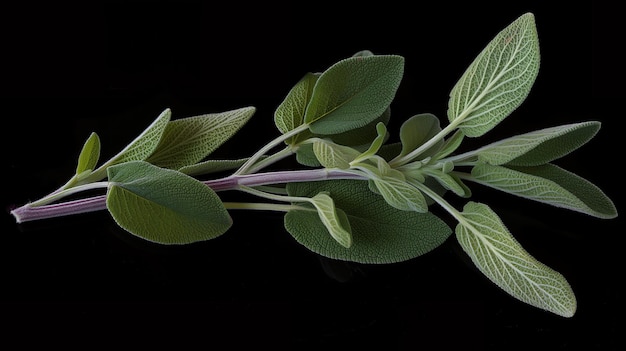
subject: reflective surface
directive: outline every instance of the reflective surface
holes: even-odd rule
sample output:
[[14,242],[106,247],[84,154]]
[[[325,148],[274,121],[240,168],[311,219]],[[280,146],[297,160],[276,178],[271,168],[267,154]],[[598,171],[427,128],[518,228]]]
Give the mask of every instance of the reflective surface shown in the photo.
[[[584,346],[610,350],[619,343],[622,263],[619,240],[624,228],[621,219],[602,220],[525,201],[471,184],[476,200],[490,204],[529,253],[566,276],[578,297],[578,311],[571,320],[553,316],[512,299],[477,272],[453,238],[431,253],[407,262],[380,266],[337,262],[316,256],[297,244],[282,227],[282,214],[233,212],[234,227],[214,241],[179,247],[163,247],[142,242],[117,227],[106,211],[17,225],[9,215],[2,216],[3,227],[0,248],[0,314],[5,321],[0,333],[3,338],[14,336],[26,343],[79,343],[82,339],[105,344],[125,335],[141,343],[182,342],[198,334],[207,348],[227,341],[233,348],[267,346],[275,350],[356,347],[385,343],[392,349],[408,350],[428,346],[497,349],[544,346],[562,349]],[[103,159],[117,152],[168,106],[177,118],[253,105],[258,109],[248,126],[215,153],[215,157],[245,157],[277,135],[271,115],[291,86],[307,71],[321,71],[338,60],[363,49],[406,56],[405,77],[392,108],[392,134],[404,119],[416,113],[433,112],[445,123],[448,90],[479,51],[504,26],[526,10],[536,13],[543,61],[535,88],[521,108],[482,140],[469,140],[467,147],[545,127],[593,119],[603,121],[603,127],[594,141],[557,163],[594,182],[610,195],[621,214],[622,198],[616,180],[601,173],[609,169],[599,166],[616,152],[606,152],[619,138],[610,95],[591,91],[591,9],[571,7],[554,10],[539,6],[501,6],[489,13],[481,5],[459,9],[386,6],[374,9],[358,3],[340,9],[329,5],[307,10],[271,5],[215,7],[189,1],[183,5],[111,4],[85,8],[83,17],[68,16],[66,8],[49,5],[44,10],[57,16],[54,21],[27,8],[16,8],[13,25],[28,17],[40,34],[11,37],[11,67],[7,66],[1,102],[9,125],[3,127],[2,206],[19,205],[42,196],[64,183],[73,172],[80,147],[92,130],[101,135]],[[459,209],[465,201],[451,197],[450,201]]]

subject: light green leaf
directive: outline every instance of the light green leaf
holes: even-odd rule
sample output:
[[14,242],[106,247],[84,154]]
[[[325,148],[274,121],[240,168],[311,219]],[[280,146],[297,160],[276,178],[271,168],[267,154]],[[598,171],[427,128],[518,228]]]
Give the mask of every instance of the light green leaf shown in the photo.
[[533,13],[525,13],[499,33],[495,37],[474,60],[451,91],[448,107],[448,118],[450,122],[459,123],[459,128],[467,137],[478,137],[489,131],[505,118],[523,102],[529,93],[538,73],[540,60],[539,46]]
[[148,241],[163,244],[185,244],[212,239],[224,233],[230,228],[232,221],[221,201],[214,191],[199,181],[178,171],[160,168],[143,161],[134,161],[108,167],[108,176],[110,183],[107,195],[106,205],[118,225],[133,234]]
[[426,173],[432,177],[442,186],[446,189],[452,191],[457,195],[463,197],[470,197],[472,191],[464,184],[460,178],[453,173],[447,173],[439,171],[427,171]]
[[373,156],[378,152],[387,138],[387,130],[385,124],[380,121],[376,126],[377,136],[372,142],[367,150],[360,154],[353,162],[360,162]]
[[564,317],[571,317],[575,314],[577,304],[575,296],[569,284],[562,275],[537,260],[526,251],[510,233],[497,215],[486,205],[469,201],[464,208],[456,229],[456,237],[461,246],[481,272],[499,287],[515,298],[528,304]]
[[428,211],[428,207],[424,195],[416,188],[407,182],[394,177],[383,177],[381,178],[373,178],[372,180],[381,196],[382,196],[389,205],[400,210],[407,211],[413,211],[421,213],[424,213]]
[[102,166],[101,169],[106,169],[106,167],[116,164],[132,161],[145,160],[153,153],[160,141],[165,129],[171,118],[171,110],[168,108],[159,115],[156,120],[137,137],[121,151]]
[[86,141],[79,155],[76,171],[76,175],[79,175],[84,172],[93,170],[96,166],[99,159],[100,153],[100,139],[96,133],[92,133]]
[[351,229],[348,218],[343,210],[336,209],[332,198],[326,193],[326,192],[322,192],[311,198],[311,202],[317,210],[320,219],[333,238],[341,245],[346,248],[350,248],[352,244],[352,238]]
[[597,186],[582,178],[557,166],[550,164],[531,167],[508,167],[485,164],[477,164],[472,170],[470,179],[484,185],[518,196],[555,206],[583,213],[600,218],[613,218],[617,216],[617,212],[613,203]]
[[515,136],[484,146],[476,151],[479,161],[495,165],[499,165],[506,164],[524,166],[533,166],[545,164],[564,156],[570,153],[586,143],[594,137],[600,128],[600,122],[591,121],[587,122],[565,125],[543,129]]
[[360,155],[358,151],[346,146],[336,144],[328,140],[318,139],[313,142],[313,151],[317,159],[322,166],[326,168],[350,169],[350,162]]
[[146,161],[163,168],[177,169],[197,163],[206,157],[234,135],[241,127],[247,123],[256,110],[253,106],[228,111],[185,118],[169,122],[157,147]]
[[450,138],[446,139],[441,147],[437,153],[433,156],[433,160],[438,160],[446,157],[454,152],[461,145],[465,135],[460,131],[456,131]]
[[396,55],[374,55],[347,58],[338,62],[321,74],[314,87],[304,118],[304,122],[310,125],[311,132],[324,135],[335,134],[361,127],[380,117],[389,106],[394,97],[403,75],[404,65],[404,58]]
[[[408,119],[401,125],[400,132],[400,138],[402,145],[402,150],[399,156],[401,157],[408,154],[429,140],[441,131],[440,122],[438,118],[435,115],[428,113],[415,115]],[[443,140],[440,140],[421,154],[422,159],[423,158],[431,156],[439,150],[443,144]]]
[[[292,130],[301,125],[304,121],[304,117],[306,109],[310,101],[313,89],[321,73],[307,73],[289,92],[281,104],[276,108],[274,115],[274,120],[275,124],[281,133],[284,134]],[[286,143],[291,144],[296,143],[295,136]]]
[[334,201],[336,208],[344,211],[350,223],[352,235],[352,246],[348,249],[338,244],[328,233],[317,214],[313,211],[293,210],[285,215],[285,226],[288,231],[298,242],[314,252],[333,259],[372,264],[381,264],[405,261],[427,253],[439,246],[450,236],[451,230],[443,221],[431,213],[423,213],[400,211],[390,206],[379,196],[368,191],[367,181],[342,180],[287,184],[287,190],[291,196],[310,197],[327,190]]

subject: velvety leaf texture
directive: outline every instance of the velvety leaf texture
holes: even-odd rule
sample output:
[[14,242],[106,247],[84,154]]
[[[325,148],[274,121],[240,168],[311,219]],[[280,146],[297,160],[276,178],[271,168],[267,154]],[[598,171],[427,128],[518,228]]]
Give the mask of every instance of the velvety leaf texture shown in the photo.
[[462,248],[469,256],[482,273],[497,285],[512,296],[528,304],[565,317],[570,317],[574,315],[577,304],[575,296],[569,284],[562,275],[537,260],[526,251],[522,247],[509,232],[500,219],[487,205],[473,202],[469,202],[463,209],[463,216],[456,228],[456,237]]
[[586,143],[596,135],[600,128],[600,122],[591,121],[542,129],[508,138],[485,146],[476,151],[479,161],[495,165],[502,165],[504,164],[522,166],[535,166],[545,164],[562,157],[572,152]]
[[538,73],[540,60],[538,39],[533,14],[528,13],[521,16],[499,33],[474,60],[451,91],[448,107],[448,118],[451,123],[458,119],[460,129],[467,137],[478,137],[489,131],[505,118],[523,102],[529,93]]
[[352,234],[352,247],[346,248],[337,243],[328,233],[316,212],[301,210],[292,210],[285,215],[285,226],[289,233],[300,243],[312,251],[326,257],[348,261],[379,264],[405,261],[427,253],[442,244],[451,235],[451,229],[440,219],[431,213],[421,213],[401,211],[389,206],[382,197],[369,191],[367,181],[345,180],[329,181],[288,184],[287,189],[291,196],[300,196],[311,197],[320,192],[327,191],[334,201],[337,208],[344,211],[350,223]]
[[318,134],[336,134],[364,126],[381,116],[391,103],[402,78],[404,67],[404,58],[396,55],[372,55],[347,58],[338,62],[322,73],[316,83],[303,120],[309,124],[312,132]]
[[232,221],[221,201],[214,191],[199,181],[177,171],[157,167],[143,161],[134,161],[108,167],[109,186],[106,203],[108,209],[119,226],[139,237],[152,242],[163,244],[185,244],[212,239],[222,234],[231,227]]
[[152,124],[148,127],[135,139],[120,152],[110,160],[106,162],[106,166],[132,161],[144,160],[153,153],[161,139],[165,129],[171,118],[171,109],[167,109],[162,112]]
[[306,109],[310,101],[314,86],[320,75],[319,73],[307,73],[289,92],[281,104],[277,108],[274,114],[274,122],[279,131],[284,134],[294,129],[303,123]]
[[189,117],[168,122],[158,145],[147,161],[160,167],[176,169],[195,164],[205,158],[230,138],[246,124],[256,110],[253,106],[219,113]]

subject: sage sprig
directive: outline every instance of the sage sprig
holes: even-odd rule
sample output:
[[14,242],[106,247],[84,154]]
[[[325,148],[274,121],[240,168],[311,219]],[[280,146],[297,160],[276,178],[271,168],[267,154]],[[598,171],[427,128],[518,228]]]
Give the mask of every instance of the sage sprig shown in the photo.
[[[553,163],[593,139],[600,129],[600,122],[586,121],[519,134],[463,153],[457,153],[465,138],[478,138],[493,129],[528,97],[541,63],[534,15],[526,12],[500,31],[477,56],[450,91],[446,126],[433,114],[416,114],[405,119],[400,128],[397,143],[387,130],[392,106],[404,72],[405,59],[397,55],[377,55],[366,49],[335,63],[322,72],[306,73],[293,87],[274,111],[273,121],[279,133],[248,158],[212,159],[211,154],[245,125],[257,110],[253,107],[171,120],[171,110],[165,109],[149,127],[110,160],[100,163],[101,141],[95,132],[88,137],[79,155],[76,170],[65,185],[38,200],[10,211],[18,223],[107,209],[119,226],[139,238],[165,245],[180,245],[213,239],[227,232],[232,225],[231,210],[283,211],[285,229],[298,242],[315,253],[334,259],[371,264],[383,264],[410,260],[436,249],[453,234],[452,226],[429,210],[434,203],[444,209],[456,223],[454,230],[456,240],[478,269],[499,288],[522,302],[561,316],[572,317],[576,310],[576,297],[565,277],[536,259],[520,245],[494,210],[486,204],[470,201],[460,210],[444,199],[448,192],[465,199],[473,196],[469,183],[482,185],[531,200],[607,220],[618,215],[612,200],[593,183]],[[219,194],[226,191],[243,192],[258,198],[257,202],[223,202]],[[291,155],[301,164],[302,169],[274,170],[270,166]],[[77,196],[99,189],[104,193],[96,196]]]

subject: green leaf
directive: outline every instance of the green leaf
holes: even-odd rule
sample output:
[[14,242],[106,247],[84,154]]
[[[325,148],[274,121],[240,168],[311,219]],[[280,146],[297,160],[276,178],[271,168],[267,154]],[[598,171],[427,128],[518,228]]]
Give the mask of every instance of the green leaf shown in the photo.
[[179,171],[185,174],[192,176],[203,175],[226,171],[238,169],[240,167],[249,159],[247,158],[241,158],[243,159],[227,160],[208,160],[191,165],[180,168]]
[[529,93],[538,73],[540,60],[539,46],[533,13],[525,13],[495,36],[495,37],[474,60],[451,91],[448,107],[448,118],[450,122],[460,123],[459,128],[467,137],[478,137],[489,131],[505,118],[523,102]]
[[177,169],[197,163],[206,157],[234,135],[241,127],[247,123],[256,110],[253,106],[228,111],[185,118],[169,122],[158,145],[152,154],[148,157],[146,161],[163,168]]
[[346,248],[350,248],[352,244],[352,238],[351,229],[347,215],[341,209],[336,209],[332,198],[326,193],[326,192],[322,192],[311,198],[311,202],[317,210],[320,219],[333,238],[341,245]]
[[371,143],[368,149],[362,153],[353,161],[356,162],[360,162],[373,156],[377,153],[384,143],[388,136],[387,130],[385,124],[380,121],[376,126],[377,136]]
[[617,216],[617,212],[613,203],[598,187],[586,180],[553,164],[529,167],[508,167],[485,164],[479,164],[472,168],[471,179],[479,183],[514,195],[559,207],[583,213],[600,218],[613,218]]
[[100,139],[96,133],[92,133],[86,141],[79,155],[76,171],[76,175],[79,175],[84,172],[94,170],[98,162],[100,154]]
[[526,251],[509,232],[500,219],[487,205],[473,202],[469,202],[464,208],[459,223],[456,228],[456,237],[461,246],[481,272],[499,287],[515,298],[528,304],[564,317],[571,317],[575,314],[577,304],[575,296],[569,284],[562,275],[537,260]]
[[302,210],[292,210],[285,215],[285,228],[298,242],[314,252],[333,259],[364,263],[381,264],[405,261],[427,253],[439,246],[450,236],[451,230],[443,221],[431,213],[423,213],[400,211],[390,206],[379,196],[369,191],[367,181],[347,180],[330,181],[291,183],[287,185],[287,191],[292,196],[310,197],[324,191],[328,191],[338,209],[342,209],[347,215],[351,227],[352,237],[352,246],[348,249],[340,245],[331,237],[315,212]]
[[321,165],[315,154],[313,150],[313,143],[306,143],[298,146],[296,153],[296,158],[297,162],[304,166],[313,167],[320,167]]
[[165,129],[171,118],[171,109],[166,109],[158,116],[156,120],[128,145],[115,156],[108,161],[101,168],[106,169],[106,167],[116,164],[132,161],[145,160],[153,153],[160,141]]
[[143,161],[134,161],[108,167],[109,186],[106,203],[108,209],[119,226],[139,237],[152,242],[163,244],[185,244],[212,239],[224,233],[230,228],[232,221],[220,199],[213,190],[199,181],[177,171],[157,167]]
[[438,160],[446,157],[454,152],[461,145],[464,138],[464,134],[460,131],[456,131],[450,138],[446,139],[441,147],[437,153],[433,156],[433,160]]
[[600,122],[591,121],[587,122],[565,125],[543,129],[515,136],[484,146],[476,151],[479,161],[495,165],[499,165],[506,164],[524,166],[535,166],[545,164],[564,156],[570,153],[583,145],[593,138],[601,127]]
[[424,213],[428,211],[428,207],[424,196],[421,191],[405,181],[392,177],[383,177],[381,178],[373,178],[372,180],[376,186],[376,189],[389,205],[400,210],[407,211],[413,211],[421,213]]
[[404,67],[404,58],[396,55],[374,55],[352,57],[339,61],[321,74],[314,87],[304,118],[304,122],[310,125],[310,130],[314,133],[323,135],[340,133],[363,126],[381,116],[391,103],[402,78]]
[[[378,136],[377,129],[377,125],[380,123],[387,125],[390,119],[390,108],[387,108],[382,115],[372,121],[365,126],[337,134],[327,135],[326,136],[338,144],[355,147],[362,147],[368,145]],[[384,140],[388,140],[386,136]]]
[[[402,150],[399,156],[401,157],[408,154],[429,140],[441,131],[440,122],[438,118],[435,115],[428,113],[415,115],[408,119],[401,125],[400,132],[400,138],[402,145]],[[431,156],[440,149],[444,142],[441,140],[421,154],[422,158]]]
[[[304,117],[306,109],[311,99],[313,88],[321,73],[307,73],[289,92],[285,98],[275,111],[274,116],[274,120],[275,124],[281,133],[284,134],[292,130],[301,125],[304,121]],[[293,138],[287,144],[293,144],[297,141]]]
[[461,197],[470,197],[471,191],[462,181],[459,177],[452,173],[447,173],[439,171],[428,171],[427,174],[434,178],[438,183],[446,189],[452,191],[457,195]]
[[357,52],[352,56],[355,57],[364,57],[373,56],[374,54],[369,50],[362,50]]
[[318,139],[313,142],[313,151],[317,159],[322,166],[326,168],[350,169],[350,162],[360,155],[358,151],[346,146],[336,144],[328,140]]

